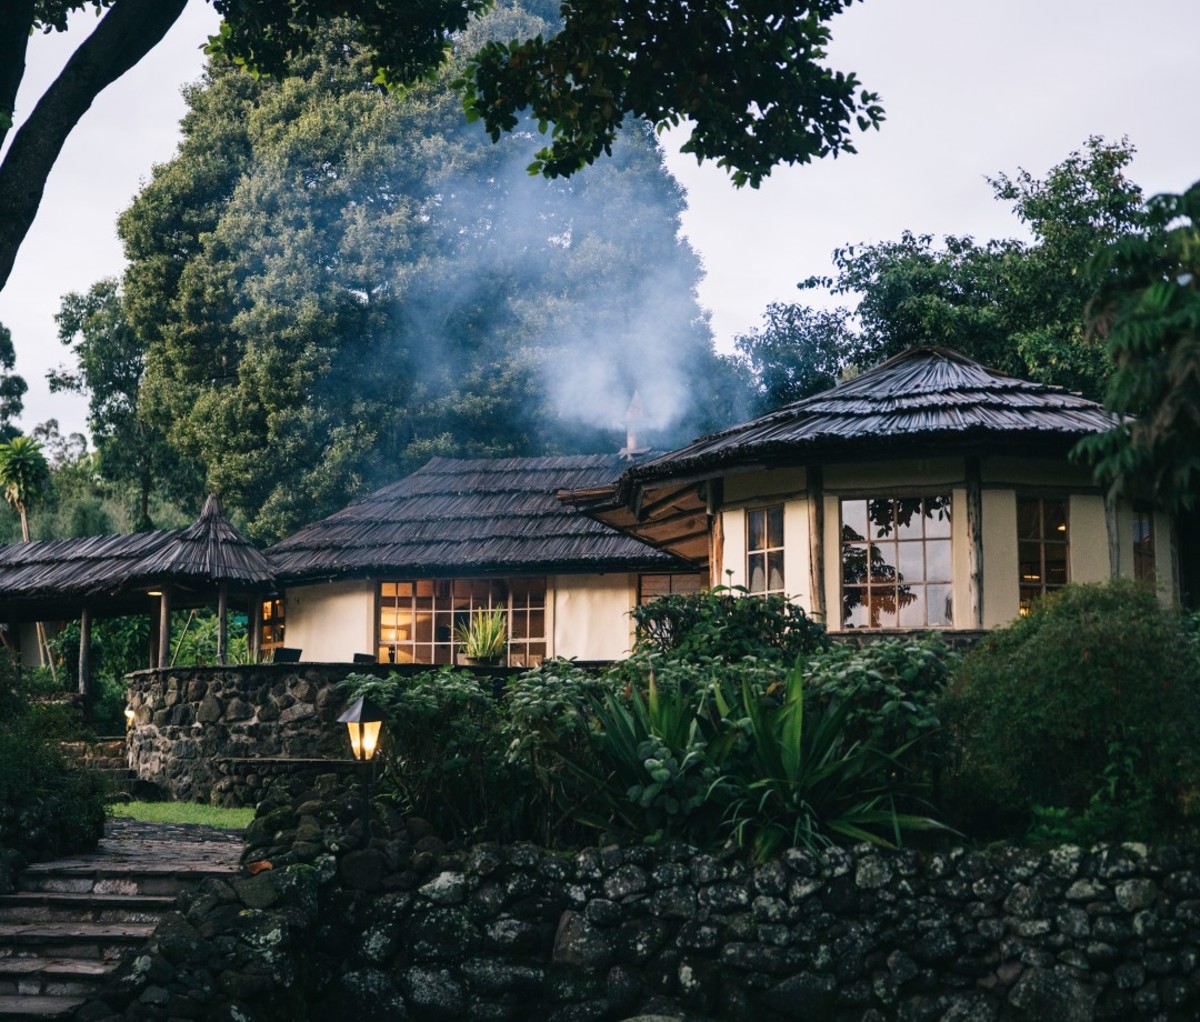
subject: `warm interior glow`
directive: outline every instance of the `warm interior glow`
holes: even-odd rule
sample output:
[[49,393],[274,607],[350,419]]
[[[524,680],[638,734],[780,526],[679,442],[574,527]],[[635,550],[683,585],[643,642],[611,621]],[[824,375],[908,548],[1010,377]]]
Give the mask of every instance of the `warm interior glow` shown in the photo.
[[146,595],[153,597],[160,597],[163,595],[161,590],[149,590]]
[[378,721],[367,721],[363,722],[347,722],[353,755],[356,760],[370,760],[375,753],[382,722]]

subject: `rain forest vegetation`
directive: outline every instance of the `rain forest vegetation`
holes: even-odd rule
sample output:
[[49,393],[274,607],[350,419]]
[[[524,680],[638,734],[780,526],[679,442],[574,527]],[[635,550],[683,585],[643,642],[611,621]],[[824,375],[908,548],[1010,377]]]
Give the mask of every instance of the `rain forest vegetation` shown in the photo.
[[[346,21],[328,28],[282,80],[252,78],[225,63],[213,63],[203,82],[190,89],[179,155],[159,168],[119,223],[129,264],[121,289],[121,312],[137,341],[127,344],[111,319],[77,318],[74,298],[59,317],[65,333],[79,323],[81,371],[71,378],[91,393],[93,420],[113,423],[113,442],[128,448],[122,423],[147,425],[245,517],[255,538],[273,540],[424,463],[431,455],[494,456],[610,450],[620,446],[620,420],[636,390],[646,410],[647,441],[677,442],[715,425],[710,416],[738,412],[735,380],[714,353],[708,321],[695,300],[700,264],[679,230],[684,194],[665,169],[655,136],[638,125],[621,132],[610,159],[570,182],[529,177],[525,171],[534,135],[517,131],[495,146],[463,120],[451,82],[491,36],[545,31],[541,18],[506,7],[471,25],[440,76],[398,95],[363,87],[364,56],[345,61],[360,31]],[[145,353],[136,416],[125,414],[134,393],[119,372],[82,361],[112,350]],[[114,292],[99,284],[85,300],[103,306]],[[117,399],[110,408],[98,386],[113,377]],[[98,446],[104,471],[115,471],[109,445]]]
[[938,241],[932,235],[907,232],[898,240],[869,245],[849,245],[834,251],[835,275],[802,280],[800,290],[823,290],[854,300],[854,305],[822,310],[798,302],[769,305],[762,327],[739,338],[736,345],[755,373],[764,410],[799,399],[832,385],[850,367],[867,368],[913,345],[943,344],[1013,376],[1060,385],[1102,401],[1113,364],[1103,346],[1091,342],[1085,327],[1086,310],[1097,283],[1087,269],[1089,260],[1107,245],[1140,236],[1148,217],[1141,188],[1124,174],[1136,151],[1127,139],[1112,143],[1094,136],[1040,179],[1025,170],[988,179],[997,200],[1008,203],[1032,239],[1005,238],[979,242],[968,236],[948,236]]
[[[825,66],[831,20],[854,0],[772,1],[749,6],[724,0],[703,0],[683,5],[636,0],[563,4],[554,24],[531,30],[517,22],[488,42],[455,75],[469,117],[481,120],[492,138],[529,129],[524,110],[551,140],[533,159],[533,169],[550,177],[565,176],[615,149],[624,122],[640,120],[657,127],[687,123],[691,133],[684,149],[728,169],[735,183],[757,185],[773,166],[853,151],[851,131],[877,127],[884,117],[875,94],[862,90],[855,76]],[[133,67],[160,42],[185,9],[185,0],[14,0],[0,22],[0,147],[16,122],[15,99],[24,74],[29,38],[39,31],[67,31],[70,14],[92,8],[100,20],[18,128],[0,167],[0,289],[8,279],[17,253],[40,204],[46,180],[68,136],[99,93]],[[487,0],[431,0],[423,3],[328,0],[212,0],[223,21],[208,50],[230,65],[279,76],[292,72],[298,60],[325,48],[325,27],[335,16],[351,20],[359,30],[337,61],[352,66],[362,87],[405,87],[440,72],[451,44],[490,6]]]
[[[1102,585],[1072,585],[1040,602],[1030,616],[994,633],[963,659],[934,638],[894,637],[859,648],[828,641],[815,624],[797,650],[795,622],[770,609],[754,621],[737,613],[743,604],[769,603],[710,592],[679,598],[673,617],[692,621],[687,642],[665,649],[660,635],[647,634],[629,659],[597,673],[555,660],[511,680],[498,698],[491,682],[451,668],[410,677],[350,676],[347,696],[368,695],[386,710],[384,790],[400,809],[431,821],[443,836],[533,840],[561,848],[594,842],[598,834],[636,843],[681,840],[706,850],[738,845],[763,858],[782,848],[858,843],[935,845],[1000,839],[1027,844],[1169,839],[1195,833],[1200,784],[1200,709],[1195,622],[1161,607],[1152,592],[1129,581]],[[727,656],[706,651],[705,633],[714,638],[756,655]],[[785,629],[791,638],[763,644],[765,621]]]

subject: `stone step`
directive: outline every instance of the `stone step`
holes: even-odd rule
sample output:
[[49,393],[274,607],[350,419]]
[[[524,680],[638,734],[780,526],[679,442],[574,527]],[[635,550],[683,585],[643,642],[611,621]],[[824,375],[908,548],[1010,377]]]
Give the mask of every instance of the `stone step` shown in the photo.
[[27,867],[17,878],[18,891],[25,892],[159,896],[172,897],[195,886],[208,877],[227,878],[230,870],[205,868],[183,869],[165,862],[156,868],[144,865],[133,871],[112,867],[83,866],[73,869],[55,869],[56,863],[39,863]]
[[24,955],[102,960],[117,959],[131,946],[138,946],[148,940],[155,928],[156,923],[97,923],[69,921],[63,922],[19,923],[0,923],[0,957],[17,957]]
[[40,1019],[69,1018],[76,1008],[85,1003],[85,999],[79,997],[32,995],[30,996],[0,996],[0,1018],[23,1019],[35,1018]]
[[117,960],[70,958],[59,956],[19,956],[0,958],[0,997],[13,996],[86,997],[99,990],[104,980],[120,966]]
[[0,897],[0,922],[12,923],[74,920],[104,923],[135,922],[156,922],[163,913],[176,908],[177,898],[169,895],[158,896],[37,891],[24,891]]

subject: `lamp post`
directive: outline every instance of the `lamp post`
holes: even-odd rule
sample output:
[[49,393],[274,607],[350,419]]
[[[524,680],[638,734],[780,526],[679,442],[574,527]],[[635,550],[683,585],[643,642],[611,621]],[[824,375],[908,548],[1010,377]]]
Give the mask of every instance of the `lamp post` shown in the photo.
[[366,697],[361,697],[336,719],[341,723],[345,723],[348,727],[353,757],[364,764],[363,833],[363,848],[368,847],[370,842],[370,803],[373,774],[373,760],[385,715],[379,706]]

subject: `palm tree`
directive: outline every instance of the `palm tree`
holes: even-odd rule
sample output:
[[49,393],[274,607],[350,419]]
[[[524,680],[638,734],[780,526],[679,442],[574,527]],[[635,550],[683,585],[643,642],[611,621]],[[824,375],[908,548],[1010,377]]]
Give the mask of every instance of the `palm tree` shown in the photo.
[[[31,539],[28,518],[28,508],[46,493],[50,480],[49,466],[39,441],[27,436],[19,436],[8,442],[0,444],[0,486],[3,490],[5,500],[18,512],[21,521],[23,540],[28,543]],[[39,621],[37,627],[40,663],[44,666],[47,662],[46,649],[46,637],[43,623]],[[53,672],[53,664],[51,659],[50,664]]]

